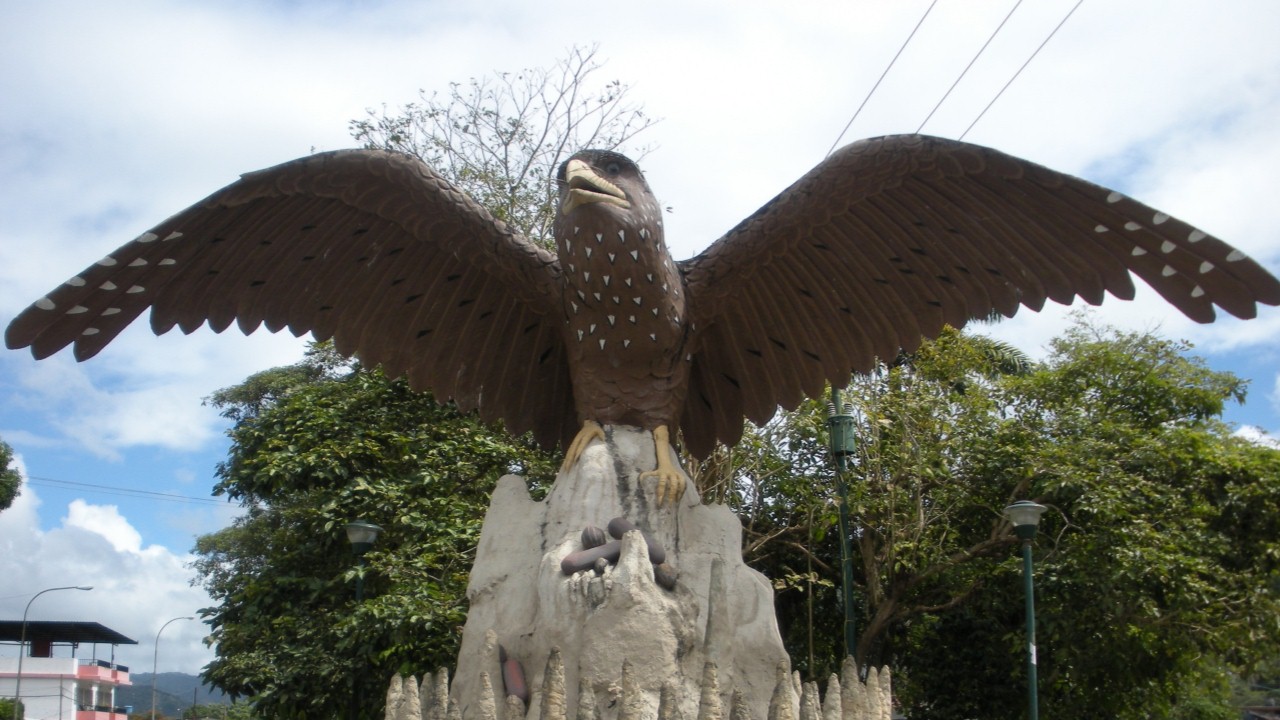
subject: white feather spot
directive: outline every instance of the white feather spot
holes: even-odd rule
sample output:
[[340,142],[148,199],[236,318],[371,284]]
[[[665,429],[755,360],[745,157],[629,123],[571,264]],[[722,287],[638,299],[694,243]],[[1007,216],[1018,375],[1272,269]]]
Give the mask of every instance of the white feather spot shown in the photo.
[[602,277],[604,284],[607,288],[610,284],[611,278],[611,276],[606,275]]
[[142,258],[136,258],[128,264],[128,267],[140,267],[144,266],[148,264],[146,260]]
[[100,314],[103,316],[109,316],[117,314],[121,312],[120,308],[113,307],[109,307]]
[[624,338],[623,343],[624,348],[630,347],[629,346],[631,342],[629,339],[625,339]]
[[629,252],[633,259],[633,261],[638,261],[638,251],[636,250]]
[[142,243],[150,243],[156,241],[159,237],[154,233],[150,232],[146,232],[136,238],[135,242]]
[[568,266],[569,270],[571,273],[576,272],[576,268],[574,263],[569,263]]
[[642,297],[638,296],[632,298],[633,302],[638,306],[642,304]]
[[605,347],[606,343],[606,339],[600,339],[599,342],[599,346],[602,351]]
[[88,311],[87,307],[80,305],[76,305],[67,311],[68,315],[82,314]]
[[1134,231],[1142,229],[1142,227],[1139,223],[1132,221],[1127,221],[1124,225],[1124,229],[1130,231]]
[[1196,243],[1204,239],[1207,235],[1203,232],[1197,229],[1193,229],[1188,237],[1188,242]]
[[619,240],[623,243],[625,243],[625,234],[624,230],[620,229],[618,233]]
[[580,329],[577,332],[578,341],[581,342],[584,336],[584,331]]
[[610,325],[610,326],[614,326],[615,324],[615,320],[616,316],[612,315],[608,315],[607,318]]
[[1106,226],[1101,224],[1097,224],[1094,229],[1095,233],[1104,233],[1109,231],[1109,228]]
[[591,257],[592,253],[593,250],[589,246],[585,248],[585,254],[588,259]]
[[608,253],[608,257],[610,264],[613,264],[616,257],[616,253]]
[[579,307],[576,302],[571,301],[572,310],[575,315],[579,312]]
[[629,320],[632,324],[636,324],[637,320],[635,315],[629,315]]
[[164,258],[157,264],[160,266],[171,266],[176,264],[176,259],[172,258]]
[[1139,246],[1135,246],[1131,252],[1132,256],[1141,256],[1147,254],[1147,250]]
[[627,287],[632,287],[632,278],[628,277],[624,279],[624,283],[625,283]]
[[1165,254],[1169,254],[1176,248],[1175,244],[1167,240],[1162,242],[1161,248],[1161,252]]
[[1153,216],[1152,221],[1153,225],[1158,225],[1162,224],[1170,219],[1169,215],[1162,212],[1156,212]]
[[1169,277],[1175,274],[1176,270],[1169,265],[1165,265],[1161,271],[1162,276]]
[[127,294],[137,294],[145,292],[145,287],[136,285],[134,285],[129,288],[126,291]]
[[575,226],[573,230],[573,232],[575,235],[579,233],[580,228],[577,226]]
[[1118,192],[1113,191],[1107,196],[1106,200],[1108,204],[1113,204],[1118,202],[1124,198],[1124,196]]
[[81,277],[77,276],[69,279],[66,284],[73,287],[81,287],[86,284],[86,280]]
[[649,337],[650,337],[652,341],[656,342],[657,341],[656,334],[654,333],[650,333]]
[[651,312],[654,317],[657,317],[659,313],[659,309],[655,307],[656,308],[652,308]]
[[165,242],[171,241],[179,239],[183,237],[183,233],[174,231],[164,238]]
[[1203,261],[1199,266],[1199,270],[1200,274],[1205,274],[1214,269],[1215,265],[1211,262],[1207,261]]
[[646,276],[647,280],[651,283],[654,282],[654,277],[652,273],[647,273]]
[[93,327],[89,327],[82,330],[82,335],[87,336],[91,336],[95,335],[99,333],[99,329]]
[[1241,260],[1245,259],[1246,256],[1241,251],[1233,249],[1227,256],[1226,259],[1229,262],[1237,262]]
[[597,293],[593,293],[594,298],[597,302],[601,300],[601,293],[595,292]]
[[620,304],[620,297],[618,296],[612,296],[612,299],[615,304]]
[[647,239],[649,234],[647,228],[640,228],[639,234],[642,239]]
[[1191,297],[1195,297],[1197,298],[1203,296],[1205,292],[1202,287],[1197,285],[1193,289],[1191,293]]
[[589,326],[588,333],[593,335],[595,331],[597,326],[596,324],[592,324]]
[[111,267],[117,265],[118,261],[114,258],[110,256],[107,256],[97,261],[98,265],[106,267]]
[[590,272],[586,271],[585,270],[583,274],[584,282],[589,282],[590,276]]
[[35,301],[34,306],[39,309],[44,310],[53,310],[56,306],[54,302],[47,297],[43,297]]
[[585,294],[582,290],[578,290],[577,293],[579,296],[579,298],[585,302]]
[[601,233],[596,233],[595,237],[597,240],[598,244],[602,243],[603,239],[603,234]]
[[118,287],[116,284],[110,281],[104,281],[98,288],[105,291],[115,291]]

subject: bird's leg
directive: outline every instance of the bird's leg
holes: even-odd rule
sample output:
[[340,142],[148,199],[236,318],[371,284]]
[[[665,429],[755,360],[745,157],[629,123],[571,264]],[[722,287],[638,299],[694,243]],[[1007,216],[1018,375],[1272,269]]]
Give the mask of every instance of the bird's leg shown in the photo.
[[656,491],[657,501],[659,505],[668,500],[673,506],[678,502],[685,492],[685,477],[681,470],[671,462],[671,451],[668,428],[663,424],[653,430],[653,436],[657,461],[657,469],[639,474],[641,479],[650,476],[656,476],[658,480]]
[[590,443],[594,440],[605,440],[605,435],[601,425],[588,419],[573,440],[566,453],[560,472],[565,473],[572,469]]

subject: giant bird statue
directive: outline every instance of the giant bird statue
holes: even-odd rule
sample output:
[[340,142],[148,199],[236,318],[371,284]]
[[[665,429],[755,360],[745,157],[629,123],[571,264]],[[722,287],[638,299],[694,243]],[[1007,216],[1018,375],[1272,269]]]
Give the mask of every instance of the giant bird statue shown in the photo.
[[1258,304],[1280,305],[1280,282],[1236,249],[1194,227],[1105,188],[978,145],[922,136],[892,136],[857,142],[835,153],[696,257],[674,263],[664,243],[661,210],[636,164],[616,152],[579,152],[560,167],[555,254],[533,245],[414,157],[364,149],[323,153],[252,173],[154,227],[35,302],[8,326],[5,344],[44,358],[72,343],[77,360],[91,358],[149,306],[153,331],[241,328],[247,334],[259,326],[333,340],[338,350],[387,371],[519,434],[531,430],[541,444],[567,446],[566,469],[607,424],[651,429],[657,449],[658,500],[679,498],[685,488],[667,448],[676,427],[695,457],[740,439],[744,417],[758,423],[860,370],[973,318],[1080,298],[1097,305],[1106,293],[1132,299],[1135,273],[1192,320],[1211,322],[1215,305],[1240,318],[1254,317]]

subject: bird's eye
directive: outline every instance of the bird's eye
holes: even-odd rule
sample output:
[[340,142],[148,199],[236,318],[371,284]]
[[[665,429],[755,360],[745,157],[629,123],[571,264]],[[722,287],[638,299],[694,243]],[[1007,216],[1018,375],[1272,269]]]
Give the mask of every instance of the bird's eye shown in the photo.
[[621,168],[619,164],[615,162],[610,162],[605,168],[606,173],[610,175],[616,175],[620,172]]

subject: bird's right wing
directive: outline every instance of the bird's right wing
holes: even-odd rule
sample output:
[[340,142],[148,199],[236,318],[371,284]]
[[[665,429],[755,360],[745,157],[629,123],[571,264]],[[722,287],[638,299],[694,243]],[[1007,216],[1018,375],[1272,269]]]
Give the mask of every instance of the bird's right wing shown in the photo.
[[9,326],[4,337],[9,348],[29,347],[38,359],[72,344],[78,361],[92,357],[148,307],[156,334],[178,327],[189,334],[205,322],[218,333],[235,321],[246,334],[260,326],[334,340],[337,350],[433,392],[466,410],[478,407],[486,421],[501,418],[514,434],[534,429],[543,445],[558,442],[576,428],[560,325],[557,259],[512,231],[415,157],[378,151],[352,150],[318,154],[252,173],[156,226],[75,276],[24,311]]
[[956,327],[996,312],[1011,317],[1021,304],[1038,310],[1048,298],[1068,305],[1077,296],[1095,305],[1108,293],[1126,299],[1134,297],[1131,273],[1140,277],[1187,316],[1202,323],[1215,319],[1215,305],[1241,318],[1254,317],[1258,304],[1280,305],[1280,282],[1241,252],[1196,228],[1108,189],[985,147],[925,136],[896,136],[861,141],[838,151],[701,254],[679,264],[686,279],[691,320],[700,330],[682,429],[692,452],[705,456],[717,439],[732,444],[741,434],[741,417],[764,423],[780,405],[790,409],[806,395],[820,394],[824,382],[847,383],[850,371],[863,371],[938,334],[945,323]]

